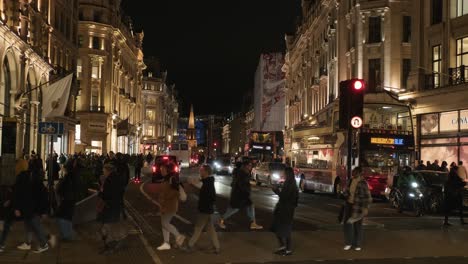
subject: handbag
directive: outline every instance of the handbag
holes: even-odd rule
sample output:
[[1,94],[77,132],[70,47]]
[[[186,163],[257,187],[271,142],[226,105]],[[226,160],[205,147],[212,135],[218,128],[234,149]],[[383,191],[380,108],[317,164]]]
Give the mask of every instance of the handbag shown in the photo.
[[185,202],[187,199],[187,195],[182,184],[179,184],[179,200],[183,202]]

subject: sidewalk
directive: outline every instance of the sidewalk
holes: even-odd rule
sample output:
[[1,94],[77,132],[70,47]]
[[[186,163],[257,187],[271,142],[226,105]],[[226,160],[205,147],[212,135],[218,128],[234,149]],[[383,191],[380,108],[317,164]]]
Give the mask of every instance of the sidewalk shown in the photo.
[[[34,253],[32,251],[23,251],[16,249],[16,246],[22,243],[25,232],[23,222],[16,222],[13,227],[9,236],[6,242],[6,248],[4,253],[0,253],[0,263],[42,263],[53,264],[58,263],[112,263],[155,263],[145,248],[145,246],[140,237],[140,233],[135,227],[130,233],[126,240],[125,247],[120,251],[110,256],[104,256],[99,254],[99,250],[102,248],[103,244],[98,235],[100,224],[96,222],[90,222],[75,226],[75,230],[77,234],[77,241],[63,243],[58,242],[55,248],[51,248],[46,252],[39,254]],[[58,234],[53,219],[45,221],[45,228],[53,234]],[[33,238],[33,249],[37,248],[37,243]]]

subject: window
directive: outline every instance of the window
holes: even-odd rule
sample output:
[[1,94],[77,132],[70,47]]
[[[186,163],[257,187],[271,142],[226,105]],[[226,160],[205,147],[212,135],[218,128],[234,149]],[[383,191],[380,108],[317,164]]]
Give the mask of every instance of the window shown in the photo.
[[78,44],[79,48],[83,47],[83,44],[84,40],[83,35],[78,35]]
[[457,67],[459,67],[463,65],[468,66],[468,37],[463,37],[465,38],[457,39],[456,46],[456,63]]
[[95,49],[100,49],[100,41],[99,37],[92,37],[92,48]]
[[403,34],[402,39],[403,42],[407,43],[411,42],[411,17],[409,16],[403,16],[403,31],[402,29]]
[[155,112],[152,110],[146,110],[146,119],[152,121],[156,120],[155,119]]
[[91,77],[94,79],[101,79],[102,75],[102,66],[100,61],[93,61],[92,66]]
[[102,15],[103,15],[102,11],[99,11],[95,10],[93,14],[93,21],[96,22],[103,22],[101,21],[102,19]]
[[77,60],[76,75],[78,79],[80,79],[82,74],[82,61],[79,57]]
[[369,76],[368,80],[369,82],[368,84],[370,93],[371,92],[376,92],[382,90],[381,83],[381,75],[380,77],[381,69],[381,64],[380,59],[370,59],[369,62]]
[[432,48],[432,62],[433,80],[433,84],[434,88],[439,88],[440,86],[440,77],[442,58],[441,49],[441,45],[437,45]]
[[409,74],[411,70],[411,59],[403,59],[402,63],[402,67],[401,84],[401,88],[406,89],[407,85],[407,81],[409,76]]
[[150,125],[146,127],[145,135],[148,136],[153,137],[154,135],[154,126]]
[[92,89],[91,98],[91,107],[94,107],[99,105],[98,96],[98,89]]
[[468,14],[468,1],[464,0],[457,0],[457,17],[462,16]]
[[[431,16],[432,14],[431,20],[432,24],[438,24],[442,22],[443,6],[443,0],[432,0],[431,9]],[[461,1],[465,1],[463,0],[458,0]]]
[[377,43],[381,42],[381,17],[379,16],[375,17],[369,17],[369,43]]

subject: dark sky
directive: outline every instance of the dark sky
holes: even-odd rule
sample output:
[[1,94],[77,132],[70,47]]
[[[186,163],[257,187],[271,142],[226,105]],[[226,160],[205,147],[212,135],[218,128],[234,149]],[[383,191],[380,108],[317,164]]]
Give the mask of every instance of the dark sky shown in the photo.
[[292,31],[300,0],[220,0],[216,1],[168,0],[123,0],[122,5],[126,13],[132,17],[137,31],[143,29],[145,33],[144,46],[145,57],[156,56],[161,60],[162,67],[168,70],[168,78],[170,83],[175,83],[179,94],[182,115],[186,115],[190,104],[194,104],[195,114],[220,114],[241,111],[242,98],[247,91],[253,89],[254,81],[254,74],[258,61],[261,52],[285,51],[284,34]]

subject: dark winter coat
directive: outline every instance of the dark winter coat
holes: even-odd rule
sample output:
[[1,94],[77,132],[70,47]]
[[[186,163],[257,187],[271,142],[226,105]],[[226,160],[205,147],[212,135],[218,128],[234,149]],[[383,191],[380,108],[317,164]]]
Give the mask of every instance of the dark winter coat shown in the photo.
[[77,186],[75,186],[74,176],[73,173],[68,173],[60,180],[57,186],[56,191],[58,197],[59,205],[56,212],[56,217],[64,219],[71,221],[73,217],[75,207]]
[[[13,188],[8,188],[6,191],[4,199],[1,201],[0,208],[0,219],[5,221],[12,220],[15,218],[14,214],[14,210],[12,205],[13,195]],[[9,202],[8,205],[5,206],[6,201],[7,202]]]
[[230,201],[230,206],[233,208],[243,208],[251,205],[252,203],[250,196],[251,191],[250,180],[250,176],[244,169],[239,169],[234,177],[232,185]]
[[345,204],[344,223],[350,218],[361,219],[365,216],[365,210],[368,210],[369,206],[372,202],[372,197],[369,190],[368,185],[365,179],[361,178],[362,179],[353,179],[350,181],[356,180],[360,181],[357,184],[354,196],[354,200],[351,204],[348,200],[350,188],[345,192],[346,203]]
[[122,209],[122,196],[123,192],[122,187],[122,181],[118,173],[113,172],[106,178],[103,185],[102,190],[99,194],[99,198],[103,201],[104,205],[102,211],[98,217],[103,223],[108,223],[117,222],[120,220]]
[[273,217],[273,222],[271,230],[281,237],[285,237],[289,236],[292,230],[292,225],[294,216],[295,208],[297,207],[298,203],[299,194],[298,189],[294,182],[292,182],[279,189],[277,188],[272,190],[279,196],[279,200],[276,205],[274,210]]
[[445,184],[444,191],[444,196],[446,205],[449,209],[453,209],[457,207],[462,203],[464,187],[466,184],[465,182],[461,180],[457,173],[453,171],[451,171],[448,176],[448,180]]
[[216,192],[214,184],[215,180],[213,176],[211,176],[201,180],[203,184],[200,190],[199,197],[198,208],[200,213],[209,214],[213,214],[214,212],[214,206],[216,199]]
[[12,205],[15,210],[20,210],[22,218],[30,219],[35,215],[47,214],[49,209],[48,193],[47,189],[41,181],[33,176],[29,171],[24,171],[17,176],[15,184],[13,188],[13,196]]

